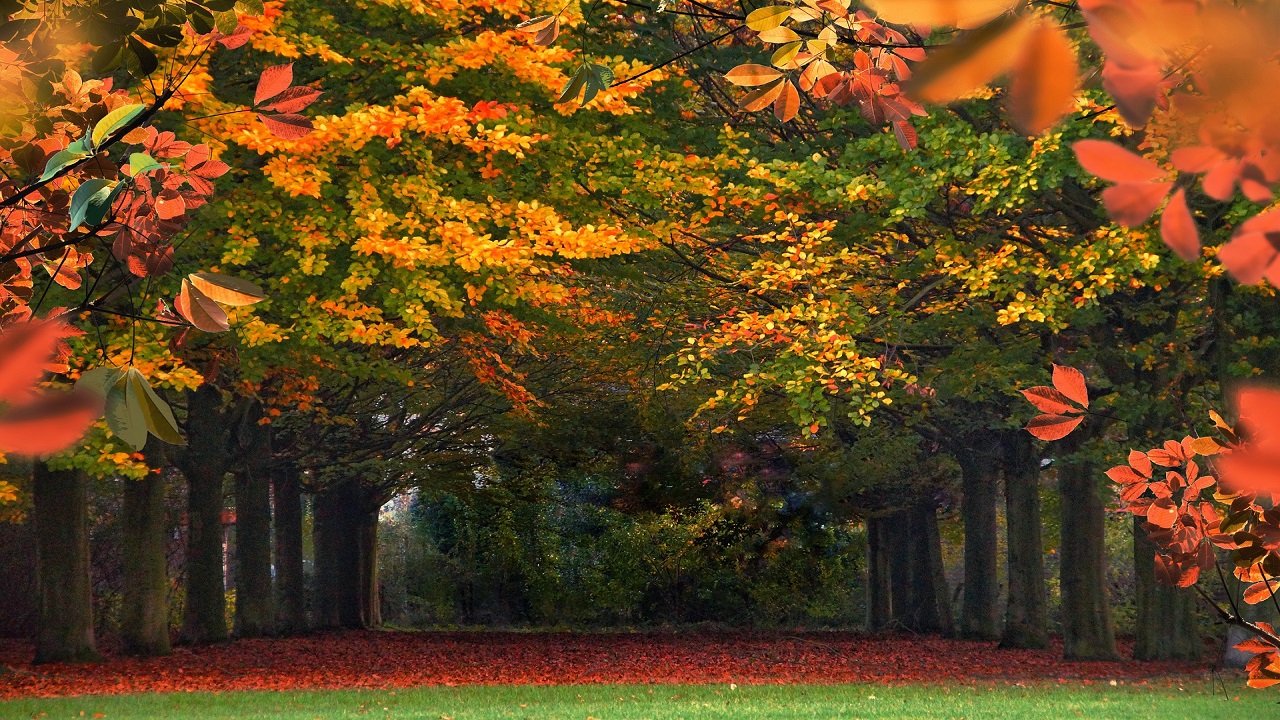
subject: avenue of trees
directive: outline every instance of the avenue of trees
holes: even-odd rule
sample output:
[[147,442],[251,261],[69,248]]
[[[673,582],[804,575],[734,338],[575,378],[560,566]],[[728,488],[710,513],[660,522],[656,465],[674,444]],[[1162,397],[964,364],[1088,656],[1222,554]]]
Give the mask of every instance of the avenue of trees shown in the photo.
[[[3,5],[0,57],[21,81],[5,79],[0,180],[0,443],[4,573],[26,578],[35,618],[10,624],[36,636],[38,662],[96,658],[95,609],[112,613],[125,651],[158,656],[180,643],[384,625],[384,611],[429,624],[825,623],[998,641],[1005,647],[1042,648],[1059,632],[1067,659],[1117,658],[1115,556],[1131,554],[1133,654],[1140,659],[1199,659],[1205,634],[1229,625],[1257,686],[1280,679],[1267,602],[1280,571],[1270,500],[1273,396],[1246,390],[1234,417],[1228,402],[1239,381],[1280,375],[1270,184],[1279,178],[1270,98],[1275,18],[1262,7],[1203,7],[1204,32],[1233,32],[1241,42],[1189,69],[1197,36],[1132,20],[1159,3],[910,3],[919,14],[834,0],[742,8],[733,3],[586,3],[319,2],[81,3],[56,12],[16,0]],[[1194,505],[1195,457],[1222,455],[1223,482]],[[1184,473],[1161,484],[1150,463]],[[1225,86],[1229,60],[1245,80]]]

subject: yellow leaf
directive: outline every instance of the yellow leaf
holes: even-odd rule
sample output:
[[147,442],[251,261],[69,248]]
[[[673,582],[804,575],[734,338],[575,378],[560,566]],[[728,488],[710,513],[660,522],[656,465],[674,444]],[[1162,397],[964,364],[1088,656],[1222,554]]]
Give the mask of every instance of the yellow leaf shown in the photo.
[[756,64],[745,64],[736,67],[727,72],[724,77],[735,85],[746,87],[753,87],[766,84],[781,77],[782,73],[772,68]]
[[188,278],[192,284],[211,299],[219,303],[230,306],[242,306],[251,305],[265,299],[265,294],[259,286],[246,280],[205,272],[189,274]]
[[793,30],[786,27],[778,27],[759,33],[759,37],[762,41],[773,44],[781,44],[799,41],[802,38]]
[[747,27],[759,33],[777,28],[783,24],[792,11],[792,6],[769,6],[756,9],[747,15],[746,22]]

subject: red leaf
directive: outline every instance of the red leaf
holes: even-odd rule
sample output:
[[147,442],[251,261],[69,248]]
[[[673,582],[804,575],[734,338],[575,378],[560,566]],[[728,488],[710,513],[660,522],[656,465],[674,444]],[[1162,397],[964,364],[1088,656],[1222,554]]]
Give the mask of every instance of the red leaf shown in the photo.
[[103,399],[91,392],[69,392],[43,395],[37,400],[9,411],[0,417],[0,451],[32,456],[53,453],[66,448],[81,438],[94,420],[101,416],[103,408]]
[[34,320],[13,325],[0,332],[0,400],[19,401],[28,395],[32,387],[44,374],[46,365],[55,355],[59,341],[63,336],[63,322],[47,320]]
[[1154,181],[1162,177],[1164,173],[1155,163],[1114,143],[1100,140],[1079,140],[1072,146],[1079,162],[1087,171],[1103,179],[1117,183],[1146,183]]
[[1174,184],[1169,182],[1143,184],[1121,184],[1110,187],[1102,192],[1101,197],[1110,217],[1118,224],[1127,227],[1136,227],[1146,223]]
[[1248,604],[1258,604],[1270,600],[1273,590],[1280,591],[1280,581],[1272,580],[1269,586],[1267,581],[1257,582],[1249,586],[1243,593],[1243,600]]
[[1178,509],[1175,503],[1169,498],[1159,498],[1152,503],[1147,512],[1147,518],[1150,523],[1162,528],[1171,528],[1176,521],[1178,514]]
[[1085,408],[1089,408],[1089,399],[1084,375],[1078,369],[1053,364],[1053,384],[1063,395],[1081,405]]
[[1125,121],[1132,127],[1140,127],[1146,124],[1155,107],[1160,85],[1165,73],[1158,64],[1149,64],[1136,67],[1125,67],[1114,61],[1107,61],[1104,66],[1102,74],[1104,88],[1114,97],[1117,107]]
[[311,120],[301,115],[293,114],[267,115],[258,114],[259,118],[274,135],[289,140],[296,140],[306,136],[312,131],[313,127]]
[[289,87],[279,94],[273,102],[259,109],[286,113],[296,113],[309,106],[321,95],[322,91],[307,86]]
[[1149,458],[1146,454],[1136,450],[1131,450],[1127,459],[1128,459],[1128,464],[1146,478],[1151,478],[1153,471],[1153,467]]
[[1039,439],[1049,441],[1058,440],[1070,434],[1083,420],[1083,416],[1066,416],[1047,414],[1043,414],[1032,419],[1025,428],[1028,432]]
[[1191,261],[1198,259],[1200,255],[1200,240],[1194,220],[1186,202],[1184,189],[1178,189],[1171,198],[1161,216],[1160,228],[1163,240],[1171,248],[1184,260]]
[[1132,468],[1126,465],[1113,467],[1106,472],[1107,476],[1115,482],[1121,484],[1126,485],[1146,482],[1147,478],[1139,474]]
[[1240,418],[1238,428],[1245,433],[1246,442],[1242,450],[1221,456],[1216,461],[1222,484],[1230,489],[1240,492],[1280,493],[1280,391],[1258,387],[1245,387],[1236,392],[1235,402]]
[[1043,386],[1037,386],[1022,391],[1024,397],[1042,412],[1052,414],[1062,414],[1074,412],[1079,412],[1079,408],[1072,404],[1070,398],[1054,388]]
[[255,106],[270,98],[274,97],[282,92],[292,84],[293,76],[292,63],[265,68],[261,75],[255,92],[254,101]]

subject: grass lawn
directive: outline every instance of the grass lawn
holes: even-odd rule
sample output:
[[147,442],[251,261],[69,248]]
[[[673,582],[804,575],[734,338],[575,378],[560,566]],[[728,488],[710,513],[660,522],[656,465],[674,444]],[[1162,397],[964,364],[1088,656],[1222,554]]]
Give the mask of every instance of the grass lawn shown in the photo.
[[1280,718],[1280,693],[1246,690],[1235,677],[1227,680],[1228,695],[1212,694],[1206,682],[1153,686],[1061,685],[907,686],[845,685],[731,686],[719,685],[685,686],[670,685],[438,687],[398,690],[151,694],[0,701],[0,716],[3,720],[78,718],[130,719],[177,718],[328,720],[343,718],[458,720],[505,718],[601,720],[748,718],[980,719],[1016,720],[1021,718],[1115,720],[1142,718],[1214,720]]

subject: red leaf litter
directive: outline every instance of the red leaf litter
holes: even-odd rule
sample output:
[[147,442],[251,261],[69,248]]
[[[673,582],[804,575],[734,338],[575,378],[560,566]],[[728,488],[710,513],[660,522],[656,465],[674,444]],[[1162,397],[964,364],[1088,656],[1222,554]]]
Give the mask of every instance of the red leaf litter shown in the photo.
[[1130,682],[1204,673],[1208,665],[1195,663],[1115,661],[1063,662],[1060,647],[1039,651],[997,649],[995,643],[920,637],[890,637],[841,632],[524,633],[502,632],[350,632],[319,633],[308,637],[235,641],[226,645],[176,649],[172,657],[145,659],[112,656],[102,663],[31,666],[33,647],[26,641],[0,640],[0,698],[190,691],[276,690],[515,684],[593,684],[597,683],[684,684],[878,683],[887,684],[1045,681]]

